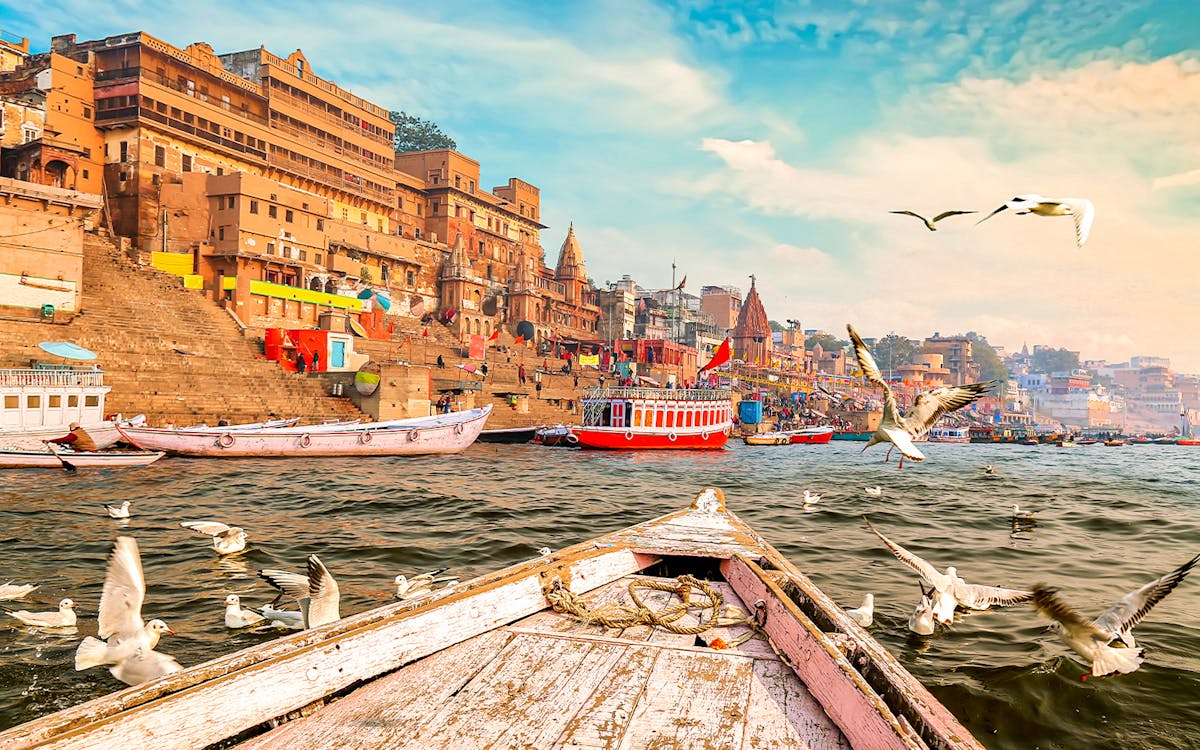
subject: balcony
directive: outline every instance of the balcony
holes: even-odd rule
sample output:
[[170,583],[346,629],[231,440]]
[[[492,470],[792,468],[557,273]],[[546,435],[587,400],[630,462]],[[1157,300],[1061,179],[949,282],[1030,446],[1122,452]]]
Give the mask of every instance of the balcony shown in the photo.
[[202,93],[194,87],[190,87],[145,68],[130,67],[101,71],[97,73],[95,79],[97,83],[127,79],[135,79],[144,80],[178,92],[208,104],[232,115],[264,125],[269,123],[265,116],[235,107],[217,97]]

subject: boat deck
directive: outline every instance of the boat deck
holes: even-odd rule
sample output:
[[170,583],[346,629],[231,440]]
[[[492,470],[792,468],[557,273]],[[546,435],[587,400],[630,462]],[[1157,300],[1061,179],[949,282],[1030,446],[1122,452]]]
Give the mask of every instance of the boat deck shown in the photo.
[[[236,746],[240,750],[327,748],[607,748],[727,748],[731,750],[770,748],[850,749],[850,744],[796,675],[759,634],[727,651],[707,647],[718,637],[728,642],[749,630],[748,624],[714,628],[699,636],[679,634],[645,625],[616,629],[587,623],[547,609],[419,660],[328,705]],[[604,603],[631,604],[627,586],[631,580],[669,581],[644,575],[609,582],[582,598],[594,607]],[[747,608],[726,582],[712,582],[728,607]],[[643,597],[652,610],[664,605],[672,594],[655,590]],[[696,617],[689,612],[678,624],[695,625]]]

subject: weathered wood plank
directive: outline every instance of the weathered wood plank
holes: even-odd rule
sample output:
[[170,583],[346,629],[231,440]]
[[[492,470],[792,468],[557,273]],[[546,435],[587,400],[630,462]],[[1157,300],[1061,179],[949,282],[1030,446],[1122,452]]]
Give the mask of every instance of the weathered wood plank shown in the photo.
[[[575,617],[547,609],[520,620],[512,625],[524,629],[560,633],[580,632],[610,636],[620,636],[622,629],[611,628],[596,624],[586,625]],[[608,604],[630,605],[627,589],[631,577],[624,577],[593,590],[582,597],[583,601],[593,608]]]
[[707,750],[739,750],[743,741],[753,659],[716,652],[700,653],[664,648],[655,662],[646,686],[648,700],[639,701],[618,750],[676,750],[680,748],[703,748]]
[[744,600],[765,602],[765,621],[762,628],[782,652],[787,655],[801,681],[820,702],[828,714],[856,748],[866,748],[919,750],[924,745],[905,732],[886,704],[871,688],[840,651],[787,597],[773,582],[760,575],[758,568],[738,557],[721,564],[726,578]]
[[595,691],[587,698],[582,707],[570,720],[552,747],[556,750],[616,750],[640,701],[647,700],[647,683],[661,648],[630,646]]
[[[636,557],[626,549],[617,548],[551,565],[532,566],[522,575],[495,581],[490,587],[460,591],[411,607],[384,607],[396,615],[388,618],[372,611],[210,662],[144,686],[139,686],[20,726],[0,735],[0,746],[13,750],[30,747],[73,748],[149,743],[158,750],[204,746],[309,704],[354,683],[368,679],[546,607],[538,572],[568,577],[572,591],[583,592],[640,569],[646,558]],[[165,700],[152,700],[167,690],[190,686]]]
[[794,672],[780,661],[755,660],[749,696],[749,708],[746,723],[746,731],[741,750],[772,750],[780,748],[794,748],[806,750],[851,750],[851,746],[839,729],[825,713],[820,704],[800,681]]
[[497,656],[514,636],[506,631],[494,630],[453,646],[416,662],[393,674],[367,684],[341,699],[303,718],[290,721],[271,731],[238,745],[236,750],[261,750],[284,747],[294,750],[334,748],[374,750],[393,746],[416,731],[449,697],[459,690]]
[[541,748],[551,745],[586,699],[600,684],[627,648],[622,646],[524,634],[518,634],[491,664],[428,719],[426,723],[406,740],[407,747],[452,750],[493,747]]

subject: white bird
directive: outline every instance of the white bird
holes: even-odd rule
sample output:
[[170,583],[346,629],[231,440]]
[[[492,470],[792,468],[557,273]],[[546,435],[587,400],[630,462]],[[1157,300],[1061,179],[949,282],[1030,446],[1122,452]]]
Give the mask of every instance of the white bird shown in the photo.
[[116,506],[105,504],[104,506],[110,518],[117,519],[126,519],[130,518],[130,501],[126,500],[120,506]]
[[183,669],[174,658],[154,651],[162,634],[175,634],[163,620],[155,619],[143,624],[141,610],[145,595],[145,584],[137,543],[132,537],[118,537],[109,561],[98,616],[98,635],[107,641],[85,636],[77,649],[75,657],[75,670],[83,670],[95,666],[108,665],[113,676],[129,685],[135,685]]
[[304,629],[303,614],[298,611],[276,609],[272,604],[262,606],[260,612],[270,623],[273,627],[280,627],[292,630],[299,630]]
[[932,635],[935,630],[935,619],[932,602],[930,596],[933,592],[926,593],[922,586],[922,598],[908,620],[907,627],[913,633],[924,636]]
[[804,506],[812,505],[817,503],[822,499],[822,495],[813,493],[807,489],[804,492],[802,501]]
[[929,596],[932,603],[934,615],[938,622],[948,624],[953,622],[953,615],[956,604],[974,610],[985,610],[993,606],[1009,606],[1028,601],[1033,595],[1029,592],[997,587],[969,584],[957,575],[956,567],[948,566],[942,574],[929,563],[884,536],[864,517],[868,527],[898,559],[920,575],[923,582],[934,589]]
[[1036,515],[1036,511],[1032,511],[1020,508],[1018,504],[1014,503],[1012,507],[1012,517],[1014,521],[1026,521],[1035,520]]
[[993,476],[997,473],[994,467],[990,464],[984,466],[983,471],[985,475]]
[[929,231],[936,231],[937,227],[935,226],[936,222],[951,216],[976,213],[976,211],[948,210],[941,213],[930,219],[911,211],[905,210],[894,210],[889,213],[911,216],[921,220]]
[[554,551],[548,547],[542,547],[538,549],[538,554],[543,557],[551,555]]
[[268,619],[257,612],[241,607],[239,595],[231,594],[224,599],[225,610],[224,623],[227,628],[234,629],[240,629],[264,623]]
[[340,593],[338,585],[326,567],[314,553],[307,558],[307,576],[282,570],[261,570],[258,575],[278,590],[294,598],[298,604],[303,617],[303,624],[306,629],[320,626],[340,619],[339,603]]
[[4,584],[0,584],[0,601],[5,601],[19,599],[23,598],[33,591],[37,589],[38,585],[18,584],[13,584],[11,581]]
[[68,628],[76,626],[77,618],[74,609],[76,605],[71,599],[65,598],[60,601],[58,611],[50,612],[30,612],[25,610],[11,611],[8,615],[31,627],[52,628]]
[[1088,238],[1094,218],[1094,206],[1090,200],[1079,198],[1049,199],[1038,194],[1026,194],[1013,197],[978,222],[978,224],[1011,207],[1017,215],[1033,214],[1046,217],[1069,215],[1074,218],[1077,248],[1081,248]]
[[847,614],[858,623],[861,627],[870,627],[873,621],[873,611],[874,599],[873,594],[869,593],[864,596],[861,606],[853,609],[847,608]]
[[[916,447],[913,441],[927,434],[933,425],[942,415],[969,405],[981,397],[996,381],[989,381],[950,387],[940,387],[917,395],[907,416],[900,415],[891,387],[884,379],[867,346],[851,325],[847,323],[847,329],[852,340],[859,367],[865,377],[884,391],[884,403],[882,419],[878,428],[869,438],[864,450],[877,443],[888,442],[901,451],[900,469],[905,458],[914,461],[922,461],[926,458]],[[891,451],[890,447],[884,462],[890,459]]]
[[179,523],[181,527],[191,530],[201,535],[211,536],[213,549],[220,555],[232,554],[243,551],[246,546],[247,537],[243,529],[236,527],[231,527],[223,523],[212,521],[188,521]]
[[415,598],[432,592],[437,584],[453,585],[459,581],[458,576],[441,576],[440,574],[445,572],[446,568],[436,570],[424,573],[409,578],[404,575],[397,575],[393,581],[397,587],[396,598],[402,600]]
[[1033,588],[1033,602],[1040,614],[1055,621],[1052,625],[1067,645],[1090,662],[1090,671],[1081,677],[1085,680],[1089,675],[1100,677],[1115,673],[1129,673],[1136,670],[1144,661],[1144,649],[1137,647],[1131,631],[1149,612],[1160,601],[1173,591],[1183,580],[1200,559],[1199,554],[1177,569],[1127,594],[1090,623],[1062,601],[1055,590],[1040,584]]
[[882,495],[883,491],[881,487],[877,486],[873,487],[868,487],[864,488],[865,493],[870,496],[875,496],[877,497]]

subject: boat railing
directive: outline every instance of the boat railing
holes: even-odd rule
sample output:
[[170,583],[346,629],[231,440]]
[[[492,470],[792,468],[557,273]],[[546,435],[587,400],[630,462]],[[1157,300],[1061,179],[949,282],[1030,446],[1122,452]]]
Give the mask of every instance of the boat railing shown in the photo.
[[585,389],[582,395],[583,401],[628,400],[642,399],[647,400],[694,401],[729,401],[732,393],[726,389],[698,388],[654,388],[638,386],[625,387],[621,386],[608,386]]
[[29,369],[0,369],[0,386],[103,386],[103,370],[63,370],[36,368]]

